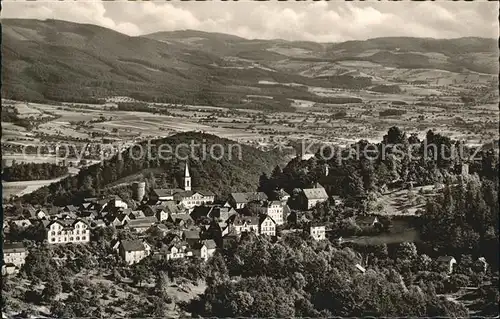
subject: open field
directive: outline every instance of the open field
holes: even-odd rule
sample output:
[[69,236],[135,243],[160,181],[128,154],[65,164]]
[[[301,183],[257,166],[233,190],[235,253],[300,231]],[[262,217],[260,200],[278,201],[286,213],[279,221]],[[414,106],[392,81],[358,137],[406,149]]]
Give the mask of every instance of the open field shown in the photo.
[[[295,112],[266,112],[254,110],[237,109],[192,105],[181,105],[154,103],[155,107],[168,110],[169,115],[130,111],[118,111],[112,103],[101,105],[74,106],[68,103],[62,105],[38,104],[30,103],[28,107],[42,114],[50,114],[58,118],[39,125],[29,132],[24,128],[8,123],[3,124],[3,141],[11,143],[32,143],[42,141],[68,141],[68,137],[83,142],[101,142],[105,139],[126,142],[163,137],[177,132],[197,130],[249,143],[265,138],[279,137],[285,140],[295,140],[305,138],[346,145],[361,139],[380,140],[390,126],[398,126],[410,133],[416,133],[422,137],[429,128],[473,144],[485,143],[498,137],[498,109],[493,103],[479,104],[468,106],[460,101],[460,94],[467,91],[463,88],[446,86],[447,94],[432,86],[423,87],[414,85],[402,84],[403,93],[394,94],[373,92],[369,90],[350,90],[315,87],[309,87],[308,90],[318,96],[328,97],[357,98],[361,99],[363,103],[337,104],[317,103],[312,101],[296,99],[289,99],[289,104],[295,108]],[[399,115],[382,116],[380,112],[388,110],[397,110]],[[255,96],[248,95],[249,99],[269,100],[268,96]],[[275,85],[278,82],[258,81],[262,84]],[[341,113],[345,114],[340,117],[333,117]]]
[[424,209],[426,201],[429,197],[436,196],[436,191],[433,185],[425,185],[427,186],[415,187],[411,190],[405,189],[398,189],[382,195],[378,199],[374,206],[381,208],[378,213],[388,216],[398,216],[403,215],[408,216],[415,215],[417,210]]
[[4,199],[9,198],[12,196],[21,196],[32,192],[44,186],[49,185],[62,179],[67,176],[62,177],[50,180],[38,180],[28,181],[10,182],[6,182],[2,181],[2,196]]
[[[67,177],[68,175],[49,180],[40,180],[24,181],[20,181],[10,182],[2,181],[2,198],[7,199],[13,196],[21,196],[32,192],[44,186],[49,185]],[[78,174],[79,170],[78,168],[71,167],[67,169],[69,170],[69,175],[74,175]]]

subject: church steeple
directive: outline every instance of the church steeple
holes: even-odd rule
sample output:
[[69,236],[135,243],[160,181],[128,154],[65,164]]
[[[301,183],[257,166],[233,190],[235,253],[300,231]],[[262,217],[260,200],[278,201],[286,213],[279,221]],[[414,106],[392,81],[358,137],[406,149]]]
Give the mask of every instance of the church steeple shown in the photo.
[[191,191],[191,179],[188,164],[186,161],[185,167],[185,171],[183,179],[183,187],[185,191]]

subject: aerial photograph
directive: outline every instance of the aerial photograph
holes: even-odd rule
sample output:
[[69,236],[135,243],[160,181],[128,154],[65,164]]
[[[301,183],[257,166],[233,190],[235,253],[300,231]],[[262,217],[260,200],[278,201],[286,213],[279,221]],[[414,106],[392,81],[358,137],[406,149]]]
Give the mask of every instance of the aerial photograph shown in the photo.
[[499,1],[271,1],[102,1],[98,0],[34,1],[4,0],[1,5],[1,52],[2,272],[1,303],[2,319],[30,318],[499,318],[499,26]]

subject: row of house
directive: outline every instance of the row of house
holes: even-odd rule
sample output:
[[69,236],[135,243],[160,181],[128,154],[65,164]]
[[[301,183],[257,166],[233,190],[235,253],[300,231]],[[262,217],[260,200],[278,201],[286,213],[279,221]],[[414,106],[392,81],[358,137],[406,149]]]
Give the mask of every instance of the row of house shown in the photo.
[[119,257],[126,263],[130,265],[137,263],[149,256],[151,256],[156,259],[161,259],[166,260],[196,257],[200,258],[205,261],[212,257],[216,250],[217,246],[214,240],[201,240],[199,236],[189,237],[189,234],[183,233],[182,237],[175,235],[171,236],[167,241],[162,243],[158,249],[154,249],[146,240],[127,240],[117,241],[113,246],[113,248]]

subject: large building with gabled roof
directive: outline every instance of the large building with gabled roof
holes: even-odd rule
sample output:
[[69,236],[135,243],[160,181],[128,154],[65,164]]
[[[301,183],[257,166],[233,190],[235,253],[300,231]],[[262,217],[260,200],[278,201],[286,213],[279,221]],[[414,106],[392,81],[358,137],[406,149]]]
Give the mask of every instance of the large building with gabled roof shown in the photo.
[[319,203],[326,202],[329,198],[329,197],[324,187],[318,183],[312,188],[307,188],[303,189],[299,196],[302,208],[309,210],[315,207]]
[[90,228],[87,222],[81,219],[58,219],[50,221],[44,219],[43,224],[45,226],[46,238],[49,244],[76,243],[88,243],[90,240]]

